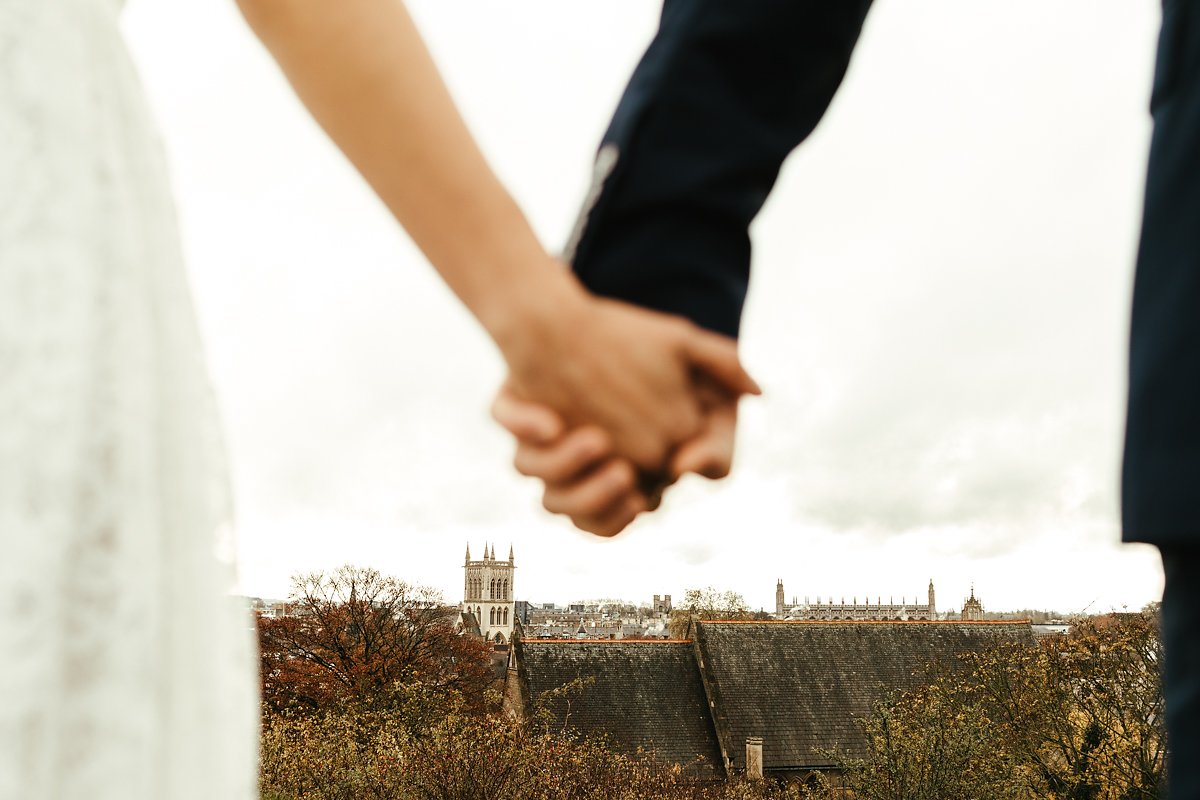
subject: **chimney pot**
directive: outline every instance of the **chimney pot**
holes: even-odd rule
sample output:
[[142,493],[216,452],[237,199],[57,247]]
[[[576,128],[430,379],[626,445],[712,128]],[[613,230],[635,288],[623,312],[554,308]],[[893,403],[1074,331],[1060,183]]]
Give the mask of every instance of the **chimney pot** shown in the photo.
[[763,754],[762,747],[763,739],[760,737],[748,737],[746,741],[746,774],[748,779],[753,780],[762,780],[764,776],[763,773]]

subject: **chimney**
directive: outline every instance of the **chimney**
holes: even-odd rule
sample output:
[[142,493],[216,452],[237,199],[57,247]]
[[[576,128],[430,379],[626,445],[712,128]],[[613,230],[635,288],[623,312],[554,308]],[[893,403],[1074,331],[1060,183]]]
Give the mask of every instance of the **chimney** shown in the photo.
[[746,741],[746,775],[749,780],[763,780],[763,764],[762,745],[763,741],[761,737],[748,737]]

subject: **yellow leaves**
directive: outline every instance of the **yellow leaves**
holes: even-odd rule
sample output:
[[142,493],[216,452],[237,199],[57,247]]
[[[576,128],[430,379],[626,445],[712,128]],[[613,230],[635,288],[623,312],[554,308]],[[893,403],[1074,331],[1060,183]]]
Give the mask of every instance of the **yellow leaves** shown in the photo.
[[477,715],[462,705],[448,709],[438,722],[414,731],[411,719],[397,708],[383,711],[351,705],[331,709],[321,716],[272,715],[263,731],[261,792],[264,800],[597,800],[803,800],[800,787],[737,780],[721,783],[697,782],[685,767],[655,761],[652,757],[634,758],[612,752],[600,743],[563,731],[536,730],[498,715]]
[[1080,620],[1071,635],[1047,640],[1037,646],[1008,644],[962,656],[962,672],[937,676],[925,686],[882,705],[864,724],[872,747],[868,759],[849,765],[848,781],[862,800],[916,800],[927,797],[1066,798],[1090,800],[1147,799],[1160,797],[1163,772],[1162,696],[1157,667],[1162,658],[1155,617],[1142,614]]

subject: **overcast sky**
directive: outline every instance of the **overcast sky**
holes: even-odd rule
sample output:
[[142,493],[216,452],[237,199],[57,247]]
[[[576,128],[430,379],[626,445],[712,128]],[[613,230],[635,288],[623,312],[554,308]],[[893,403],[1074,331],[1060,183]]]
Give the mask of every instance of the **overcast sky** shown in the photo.
[[[194,290],[228,436],[238,508],[241,584],[249,595],[284,596],[291,573],[352,563],[370,565],[461,599],[463,547],[517,552],[516,596],[542,603],[604,596],[640,600],[705,584],[740,591],[752,605],[772,608],[777,577],[798,597],[920,596],[932,577],[941,608],[959,606],[973,583],[986,608],[1121,609],[1158,599],[1162,581],[1155,550],[1120,546],[1117,497],[1129,294],[1149,126],[1147,107],[1159,6],[1149,0],[877,0],[842,89],[818,131],[793,155],[754,230],[755,257],[741,352],[766,394],[744,405],[734,477],[718,484],[689,479],[616,541],[597,540],[540,510],[538,487],[510,471],[511,442],[487,420],[487,404],[503,373],[497,352],[302,109],[228,1],[132,0],[125,27],[160,120],[174,175]],[[645,0],[418,0],[411,7],[483,149],[551,248],[564,244],[589,179],[592,154],[628,76],[655,29],[659,4]]]

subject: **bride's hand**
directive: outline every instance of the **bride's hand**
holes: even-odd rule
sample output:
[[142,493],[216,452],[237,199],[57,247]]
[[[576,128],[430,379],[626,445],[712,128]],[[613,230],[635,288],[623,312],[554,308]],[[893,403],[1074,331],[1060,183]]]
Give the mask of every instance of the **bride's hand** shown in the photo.
[[611,437],[613,451],[645,473],[665,473],[676,447],[698,435],[705,423],[705,403],[697,387],[707,380],[734,400],[744,394],[759,394],[757,385],[739,364],[735,340],[698,328],[686,320],[623,303],[594,297],[581,290],[564,292],[534,313],[518,319],[507,334],[497,337],[511,372],[507,387],[518,398],[542,403],[558,412],[570,427],[594,423]]
[[611,442],[603,430],[591,425],[568,429],[562,419],[549,408],[517,398],[506,386],[502,386],[492,405],[492,416],[517,439],[514,466],[519,473],[541,480],[544,484],[543,505],[547,510],[569,516],[577,528],[602,536],[616,536],[641,513],[654,510],[667,486],[688,471],[716,480],[728,474],[732,461],[738,404],[709,386],[700,387],[708,411],[701,433],[678,448],[667,474],[656,481],[640,478],[631,463],[613,455]]

